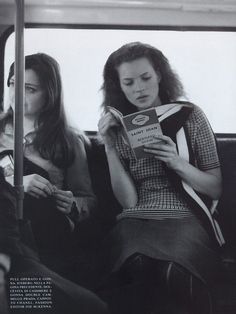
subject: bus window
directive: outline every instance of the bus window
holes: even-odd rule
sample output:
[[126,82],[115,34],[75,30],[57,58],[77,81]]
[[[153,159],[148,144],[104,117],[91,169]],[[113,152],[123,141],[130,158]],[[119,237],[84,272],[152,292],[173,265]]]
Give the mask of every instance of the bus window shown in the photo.
[[[141,41],[155,46],[167,56],[172,66],[179,75],[185,87],[187,99],[197,104],[203,109],[216,133],[236,133],[236,112],[235,108],[236,90],[234,86],[236,79],[236,32],[228,31],[196,31],[164,30],[92,29],[79,29],[27,28],[25,32],[25,55],[37,52],[45,52],[54,57],[60,63],[63,81],[65,105],[69,119],[75,126],[87,131],[97,131],[97,122],[101,113],[100,108],[102,97],[101,87],[102,83],[102,73],[105,62],[110,53],[125,43],[133,41]],[[9,68],[14,56],[14,35],[12,34],[7,41],[5,55],[5,69]],[[5,96],[5,104],[7,107],[7,96]]]

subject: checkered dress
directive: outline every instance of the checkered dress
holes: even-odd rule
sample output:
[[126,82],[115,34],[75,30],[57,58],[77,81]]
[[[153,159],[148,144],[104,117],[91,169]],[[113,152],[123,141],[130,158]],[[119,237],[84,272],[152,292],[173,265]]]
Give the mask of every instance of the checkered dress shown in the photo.
[[[123,141],[122,137],[118,135],[116,146],[122,163],[133,179],[137,189],[138,197],[138,202],[136,206],[132,208],[124,208],[121,214],[116,218],[131,218],[154,219],[161,220],[167,218],[180,218],[191,217],[193,214],[187,199],[182,190],[177,187],[167,174],[168,170],[163,162],[151,157],[142,159],[136,160],[130,147]],[[216,146],[214,135],[206,117],[202,110],[198,106],[194,105],[189,117],[184,126],[195,158],[194,163],[196,167],[203,171],[219,167],[220,166]]]

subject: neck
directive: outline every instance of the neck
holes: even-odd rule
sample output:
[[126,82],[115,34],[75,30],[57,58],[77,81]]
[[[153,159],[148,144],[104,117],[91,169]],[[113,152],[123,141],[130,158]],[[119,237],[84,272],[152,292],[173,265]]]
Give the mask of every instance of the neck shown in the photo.
[[162,105],[161,101],[159,97],[160,96],[158,96],[154,104],[154,107],[157,107]]

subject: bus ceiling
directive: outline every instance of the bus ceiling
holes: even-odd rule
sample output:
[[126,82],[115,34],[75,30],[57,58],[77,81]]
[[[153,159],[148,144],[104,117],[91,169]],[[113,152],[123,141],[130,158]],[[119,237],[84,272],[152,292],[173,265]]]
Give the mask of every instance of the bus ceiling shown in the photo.
[[[135,1],[131,0],[25,0],[25,23],[32,23],[61,24],[70,24],[127,25],[149,25],[198,26],[236,27],[236,2],[232,0],[207,0],[203,1],[195,0],[187,0],[183,1],[177,0],[139,0]],[[0,27],[2,28],[6,25],[12,25],[14,22],[14,0],[0,0]]]

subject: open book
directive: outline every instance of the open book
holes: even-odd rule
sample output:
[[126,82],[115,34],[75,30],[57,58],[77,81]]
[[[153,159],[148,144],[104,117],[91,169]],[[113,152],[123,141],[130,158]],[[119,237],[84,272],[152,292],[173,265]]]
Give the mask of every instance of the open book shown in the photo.
[[123,116],[121,112],[114,108],[109,106],[108,109],[113,115],[120,123],[123,127],[122,132],[124,138],[129,145],[132,149],[137,160],[138,159],[150,157],[150,154],[144,152],[143,147],[144,145],[154,143],[159,141],[154,136],[162,134],[160,123],[158,119],[157,113],[155,108],[147,109],[130,114]]

